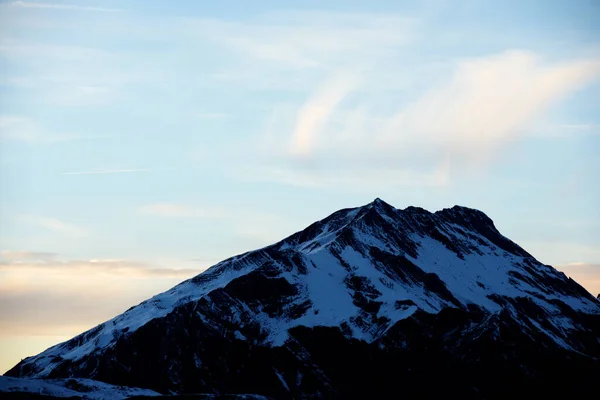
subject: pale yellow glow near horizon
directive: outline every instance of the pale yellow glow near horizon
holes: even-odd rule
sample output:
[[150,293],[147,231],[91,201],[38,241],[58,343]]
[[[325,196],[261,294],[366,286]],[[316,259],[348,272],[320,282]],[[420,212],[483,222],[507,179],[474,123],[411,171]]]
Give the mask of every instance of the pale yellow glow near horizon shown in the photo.
[[[87,264],[83,262],[63,264],[62,269],[57,265],[52,266],[56,269],[50,276],[35,279],[31,274],[40,274],[31,264],[30,269],[22,268],[9,280],[5,279],[0,282],[0,293],[4,295],[8,293],[5,283],[12,283],[14,289],[19,289],[28,296],[34,298],[52,289],[61,288],[51,296],[28,309],[17,309],[15,313],[7,309],[11,305],[4,302],[0,308],[3,323],[0,327],[0,373],[4,373],[14,366],[25,357],[36,355],[54,345],[67,340],[95,326],[120,314],[130,307],[152,296],[170,288],[183,279],[181,270],[171,270],[173,275],[169,275],[169,269],[153,275],[144,272],[130,263],[96,260]],[[580,284],[595,297],[600,293],[600,265],[579,262],[555,266]],[[82,274],[76,278],[66,272],[75,266]],[[89,269],[94,263],[104,267],[97,269]],[[198,272],[190,270],[186,273],[191,277]],[[6,278],[6,270],[0,270],[0,276]],[[115,268],[112,273],[107,273],[111,268]],[[46,287],[40,282],[46,281]],[[64,288],[76,288],[71,290]]]
[[563,272],[582,286],[595,297],[600,296],[600,264],[593,264],[581,262],[572,263],[563,265],[555,266],[556,269]]
[[0,265],[0,348],[0,373],[4,373],[25,357],[37,355],[49,347],[71,338],[122,313],[140,302],[169,289],[182,281],[198,274],[204,269],[160,268],[142,262],[100,259],[86,260],[60,260],[52,254],[4,251],[0,254],[2,261]]
[[46,349],[71,338],[74,335],[52,335],[48,336],[0,336],[0,374],[3,374],[13,367],[24,358],[38,354]]

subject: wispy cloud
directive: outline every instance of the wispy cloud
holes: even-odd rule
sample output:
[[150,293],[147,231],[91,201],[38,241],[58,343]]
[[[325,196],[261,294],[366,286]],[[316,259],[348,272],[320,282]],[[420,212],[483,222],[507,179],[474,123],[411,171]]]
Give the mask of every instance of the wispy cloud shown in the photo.
[[600,75],[600,59],[586,59],[547,63],[534,53],[521,51],[508,51],[497,55],[460,62],[450,82],[424,96],[416,102],[396,114],[384,137],[384,145],[394,144],[403,140],[406,132],[426,141],[444,143],[448,150],[455,151],[459,159],[476,153],[480,159],[482,150],[491,150],[502,145],[505,140],[527,133],[528,124],[548,110],[554,104]]
[[226,218],[229,214],[227,210],[219,207],[196,206],[174,203],[157,203],[143,206],[140,210],[142,213],[147,214],[165,217],[190,218],[196,218],[219,219]]
[[[270,179],[274,181],[303,186],[371,187],[380,180],[376,177],[387,176],[387,184],[448,184],[456,174],[482,172],[514,139],[532,134],[531,127],[555,105],[572,93],[600,77],[600,59],[579,59],[550,62],[531,52],[512,50],[498,54],[463,60],[457,63],[452,74],[441,84],[396,107],[395,111],[386,113],[369,95],[368,78],[360,74],[353,80],[344,79],[342,75],[315,89],[307,102],[298,107],[296,122],[282,121],[279,127],[269,126],[268,132],[288,132],[289,142],[273,139],[273,134],[269,133],[269,140],[258,140],[265,153],[264,162],[268,165],[236,172],[248,177],[260,180]],[[356,87],[357,82],[361,82],[360,93],[345,101]],[[293,158],[311,160],[300,164]],[[369,174],[360,173],[369,170]]]
[[93,169],[95,170],[75,171],[67,172],[63,172],[62,175],[88,175],[109,174],[133,173],[148,172],[148,169]]
[[554,124],[542,126],[537,129],[532,134],[542,138],[546,137],[557,138],[570,138],[576,135],[600,135],[600,124],[587,123],[589,124]]
[[[98,47],[73,44],[63,41],[56,42],[16,39],[8,35],[0,40],[0,55],[10,61],[4,79],[6,85],[16,89],[16,93],[25,98],[28,104],[65,108],[94,107],[108,107],[117,101],[124,86],[128,83],[143,80],[149,80],[148,76],[153,67],[141,68],[140,63],[144,64],[133,56],[134,52],[121,54]],[[77,30],[86,28],[83,26],[71,28]],[[19,29],[18,25],[11,30]],[[6,19],[11,19],[9,14]],[[138,71],[137,76],[134,70]]]
[[416,187],[444,187],[450,183],[450,172],[448,163],[441,163],[431,170],[414,170],[407,168],[402,169],[392,166],[388,168],[383,165],[366,166],[362,163],[353,166],[352,161],[348,160],[345,164],[334,167],[330,166],[303,169],[303,165],[263,166],[235,170],[231,172],[235,178],[250,182],[274,182],[291,186],[309,188],[333,188],[356,192],[376,192],[383,187],[405,187],[409,186]]
[[16,251],[6,250],[2,250],[0,253],[0,264],[7,263],[16,264],[26,262],[31,262],[35,263],[40,262],[46,262],[54,260],[58,255],[57,253],[47,252]]
[[521,51],[508,51],[500,54],[463,61],[457,64],[454,74],[446,84],[432,90],[385,119],[368,118],[362,130],[354,132],[365,140],[359,142],[362,149],[347,148],[357,142],[342,141],[340,135],[331,134],[321,135],[322,141],[314,149],[323,148],[362,153],[370,149],[364,145],[377,145],[369,150],[384,154],[403,150],[408,146],[430,145],[458,151],[453,161],[458,161],[483,148],[500,145],[505,140],[528,133],[528,123],[540,116],[558,101],[600,76],[600,59],[587,59],[550,63],[545,63],[537,54]]
[[23,8],[44,9],[56,10],[77,11],[109,12],[119,12],[123,11],[122,9],[88,6],[83,6],[70,4],[52,3],[38,2],[18,1],[14,1],[7,4],[10,6]]
[[64,107],[79,107],[100,105],[107,104],[109,101],[114,100],[116,94],[114,89],[108,86],[88,84],[81,85],[69,85],[54,93],[48,96],[48,101],[57,106]]
[[300,227],[288,218],[273,213],[254,210],[205,205],[174,203],[155,203],[140,207],[139,211],[144,214],[166,218],[203,219],[217,221],[226,225],[233,235],[246,239],[245,246],[249,249],[255,246],[262,246],[270,244],[279,239],[296,231]]
[[404,16],[369,13],[353,13],[312,11],[274,12],[264,14],[255,20],[235,22],[216,20],[190,20],[184,26],[188,33],[207,35],[213,40],[223,43],[256,59],[273,63],[293,69],[319,68],[342,63],[350,59],[354,62],[361,59],[360,65],[366,61],[389,55],[389,49],[407,44],[413,39],[415,26],[418,20]]
[[193,117],[201,119],[223,119],[228,117],[229,116],[227,113],[211,112],[196,112],[191,114]]
[[317,92],[299,111],[292,137],[291,152],[297,156],[308,156],[311,152],[318,135],[334,111],[336,107],[352,89],[357,86],[357,81],[356,77],[346,73],[335,74],[335,76],[332,81],[328,82],[321,88]]
[[30,142],[36,140],[39,136],[39,129],[35,123],[30,119],[26,117],[13,115],[0,115],[0,138],[3,140],[14,140]]
[[161,268],[149,263],[139,261],[120,259],[100,259],[78,260],[60,260],[57,253],[26,252],[22,251],[10,251],[4,250],[0,255],[0,270],[7,271],[17,267],[22,269],[29,268],[47,272],[50,268],[55,273],[59,272],[67,274],[76,271],[84,272],[104,273],[127,276],[133,278],[163,277],[174,278],[194,276],[202,271],[202,269],[172,268]]
[[113,259],[65,260],[54,254],[19,251],[3,251],[0,260],[0,318],[3,322],[0,328],[0,335],[40,335],[55,334],[71,336],[106,320],[160,291],[166,290],[183,280],[197,275],[204,269],[166,268],[141,261]]
[[109,137],[106,135],[86,135],[74,133],[63,133],[49,132],[43,129],[35,119],[20,115],[0,115],[0,140],[7,141],[23,142],[33,144],[50,144],[78,140],[90,140],[103,139]]
[[69,223],[60,220],[55,218],[43,217],[31,215],[20,215],[19,218],[23,221],[55,232],[72,236],[77,237],[85,236],[87,234],[87,230],[79,226]]

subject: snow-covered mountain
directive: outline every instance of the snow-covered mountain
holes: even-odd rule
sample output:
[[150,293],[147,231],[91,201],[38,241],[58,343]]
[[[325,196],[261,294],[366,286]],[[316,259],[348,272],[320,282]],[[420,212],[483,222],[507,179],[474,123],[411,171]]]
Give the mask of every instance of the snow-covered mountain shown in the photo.
[[[256,393],[280,398],[382,396],[395,389],[420,394],[457,393],[474,398],[511,389],[510,382],[518,383],[540,395],[550,381],[562,391],[583,389],[588,378],[600,374],[600,302],[569,277],[544,264],[498,232],[490,218],[480,211],[458,206],[432,213],[412,206],[401,211],[378,199],[362,207],[341,210],[273,245],[227,259],[195,277],[70,340],[22,361],[6,374],[13,376],[37,378],[89,378],[111,383],[152,389],[164,393]],[[435,385],[426,383],[434,377]]]

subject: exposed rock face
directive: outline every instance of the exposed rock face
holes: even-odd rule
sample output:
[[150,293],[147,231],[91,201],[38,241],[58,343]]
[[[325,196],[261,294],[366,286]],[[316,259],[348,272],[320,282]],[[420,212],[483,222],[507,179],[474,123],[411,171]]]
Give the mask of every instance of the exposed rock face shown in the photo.
[[19,363],[8,374],[13,376],[47,378],[85,377],[116,384],[148,388],[165,393],[255,393],[278,398],[335,397],[375,398],[397,394],[428,396],[486,398],[528,392],[537,396],[580,393],[593,385],[600,371],[600,303],[576,282],[550,266],[539,263],[531,255],[498,232],[490,218],[480,211],[458,206],[433,213],[413,206],[401,211],[378,199],[366,206],[341,210],[276,244],[225,260],[199,275],[66,342]]

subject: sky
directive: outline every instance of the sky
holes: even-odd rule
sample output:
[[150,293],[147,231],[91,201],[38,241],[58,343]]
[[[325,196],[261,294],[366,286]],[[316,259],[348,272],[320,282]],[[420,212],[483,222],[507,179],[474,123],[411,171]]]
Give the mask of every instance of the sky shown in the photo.
[[493,219],[498,229],[541,261],[562,270],[596,296],[600,289],[600,2],[580,0],[430,1],[170,1],[164,0],[0,1],[0,374],[27,357],[92,327],[228,257],[278,241],[341,208],[363,205],[378,197],[400,209],[412,205],[436,211],[456,204],[480,209]]

